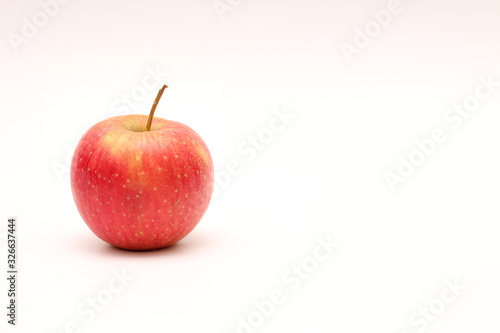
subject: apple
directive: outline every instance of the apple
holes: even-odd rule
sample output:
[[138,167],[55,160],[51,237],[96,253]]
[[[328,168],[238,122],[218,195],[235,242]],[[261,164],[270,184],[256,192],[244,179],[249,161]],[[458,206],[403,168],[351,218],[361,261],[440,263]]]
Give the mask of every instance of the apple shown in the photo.
[[208,207],[214,187],[214,175],[213,164],[209,150],[200,136],[192,129],[181,123],[152,116],[163,92],[167,86],[163,86],[154,102],[150,115],[131,115],[112,117],[98,123],[89,129],[81,139],[75,151],[71,165],[71,188],[77,208],[83,220],[96,236],[108,243],[119,248],[134,250],[148,250],[166,247],[177,243],[192,231],[202,218]]

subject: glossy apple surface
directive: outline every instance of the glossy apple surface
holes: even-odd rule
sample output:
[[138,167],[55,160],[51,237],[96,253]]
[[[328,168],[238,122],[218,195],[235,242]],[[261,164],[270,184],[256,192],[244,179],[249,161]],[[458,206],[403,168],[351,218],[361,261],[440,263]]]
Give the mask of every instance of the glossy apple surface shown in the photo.
[[149,132],[145,130],[148,117],[144,115],[129,115],[110,118],[98,123],[88,130],[79,143],[74,154],[71,167],[71,186],[76,205],[81,216],[89,228],[101,239],[117,247],[132,250],[146,250],[167,247],[179,241],[192,231],[199,222],[207,209],[213,191],[214,173],[212,160],[208,148],[199,135],[187,126],[180,123],[155,117]]

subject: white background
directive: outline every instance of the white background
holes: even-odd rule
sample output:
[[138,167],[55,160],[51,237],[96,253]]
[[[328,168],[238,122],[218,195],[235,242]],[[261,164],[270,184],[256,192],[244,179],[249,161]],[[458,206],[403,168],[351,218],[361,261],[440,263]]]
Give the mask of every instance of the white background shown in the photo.
[[[0,0],[0,170],[1,268],[6,266],[5,234],[8,215],[18,217],[19,272],[18,327],[6,325],[7,283],[0,279],[1,332],[64,332],[66,324],[75,321],[83,332],[237,332],[240,315],[245,320],[257,310],[253,302],[268,299],[273,288],[286,293],[286,301],[252,330],[256,332],[423,332],[424,324],[409,323],[416,312],[431,305],[443,311],[425,324],[427,332],[499,332],[500,301],[499,185],[500,86],[455,130],[442,118],[447,109],[473,95],[483,76],[500,81],[499,65],[500,6],[498,1],[440,0],[402,1],[399,13],[348,61],[340,49],[341,42],[353,44],[356,32],[374,20],[370,11],[387,8],[387,1],[318,0],[298,1],[231,1],[233,9],[219,16],[212,1],[69,1],[25,43],[13,48],[10,34],[22,35],[23,24],[41,10],[39,2]],[[149,252],[127,252],[110,247],[92,234],[76,211],[69,184],[68,161],[81,135],[95,123],[116,114],[112,104],[141,85],[151,67],[169,73],[164,83],[169,85],[155,115],[184,123],[198,131],[210,149],[218,173],[232,160],[239,161],[243,170],[213,200],[205,216],[196,229],[175,247]],[[400,156],[407,158],[417,148],[414,141],[429,138],[436,127],[445,130],[448,138],[392,192],[383,174],[397,171]],[[286,107],[297,117],[250,161],[237,152],[238,145],[267,127],[275,109]],[[283,277],[293,265],[299,265],[313,254],[319,237],[337,240],[341,246],[293,291]],[[115,272],[124,270],[135,278],[88,322],[76,312],[78,307],[107,288]],[[441,309],[441,292],[446,292],[446,280],[456,281],[467,288]],[[160,83],[128,113],[148,114]]]

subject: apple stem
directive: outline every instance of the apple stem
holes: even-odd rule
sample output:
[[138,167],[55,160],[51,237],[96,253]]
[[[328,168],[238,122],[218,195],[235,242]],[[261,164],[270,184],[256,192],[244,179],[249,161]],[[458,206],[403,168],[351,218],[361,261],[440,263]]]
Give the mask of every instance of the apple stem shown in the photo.
[[155,111],[160,99],[161,99],[162,95],[164,91],[168,86],[166,85],[164,85],[159,91],[157,96],[153,104],[151,111],[149,115],[148,121],[146,127],[146,131],[150,131],[154,114]]

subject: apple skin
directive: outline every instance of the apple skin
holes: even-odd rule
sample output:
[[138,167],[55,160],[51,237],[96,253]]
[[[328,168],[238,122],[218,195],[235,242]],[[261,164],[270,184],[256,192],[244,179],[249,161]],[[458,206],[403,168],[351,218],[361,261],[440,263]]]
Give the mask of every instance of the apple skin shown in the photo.
[[155,117],[150,131],[145,131],[148,116],[143,115],[129,115],[109,118],[98,123],[88,130],[81,139],[75,151],[71,166],[71,184],[73,196],[79,213],[89,228],[102,240],[117,247],[132,250],[148,250],[162,248],[175,244],[192,231],[206,212],[212,195],[214,184],[214,170],[210,153],[205,143],[197,133],[184,124]]

